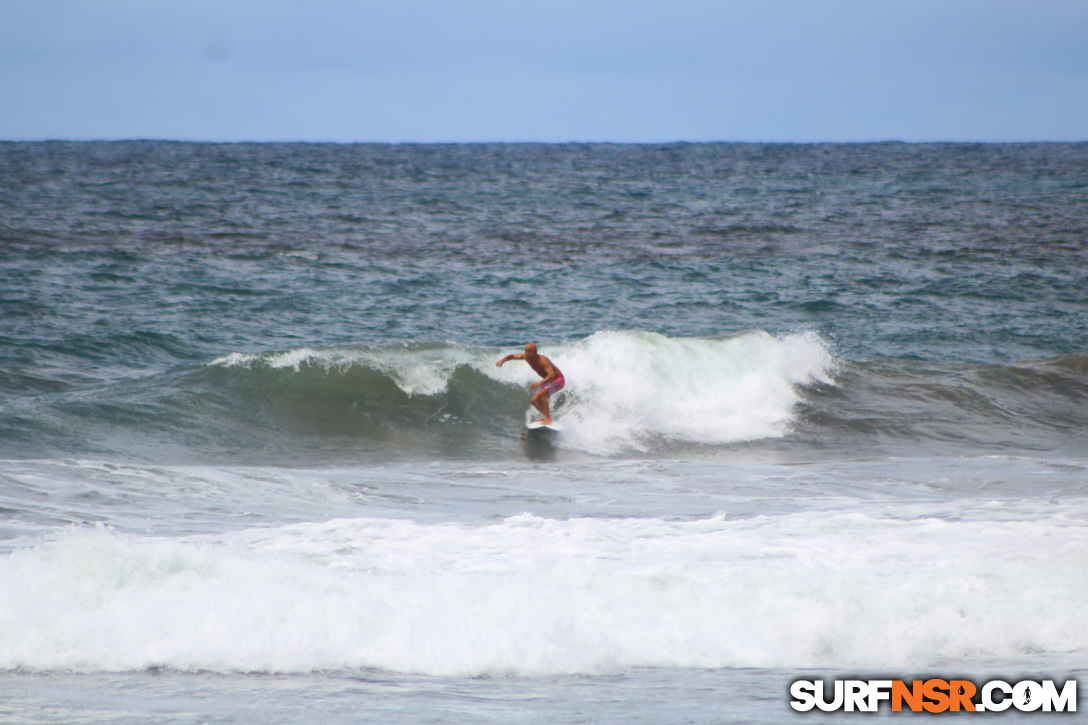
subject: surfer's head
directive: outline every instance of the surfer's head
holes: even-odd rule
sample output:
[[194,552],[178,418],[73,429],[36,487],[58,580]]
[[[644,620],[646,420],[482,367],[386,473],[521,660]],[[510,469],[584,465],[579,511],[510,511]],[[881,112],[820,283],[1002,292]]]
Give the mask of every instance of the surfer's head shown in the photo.
[[526,344],[524,349],[527,356],[533,357],[537,356],[537,347],[535,342],[530,342]]

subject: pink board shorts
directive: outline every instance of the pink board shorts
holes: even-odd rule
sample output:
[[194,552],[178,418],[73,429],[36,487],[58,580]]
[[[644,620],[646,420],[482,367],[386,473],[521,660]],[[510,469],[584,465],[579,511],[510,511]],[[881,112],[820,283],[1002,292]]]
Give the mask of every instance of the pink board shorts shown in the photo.
[[541,386],[540,390],[544,391],[548,396],[550,398],[552,394],[562,389],[565,385],[565,380],[563,376],[561,376]]

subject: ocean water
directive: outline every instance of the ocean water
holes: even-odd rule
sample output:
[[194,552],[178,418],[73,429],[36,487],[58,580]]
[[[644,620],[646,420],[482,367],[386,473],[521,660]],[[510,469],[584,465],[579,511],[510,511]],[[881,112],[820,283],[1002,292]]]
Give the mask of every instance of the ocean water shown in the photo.
[[[368,722],[699,723],[857,720],[858,714],[798,715],[788,705],[791,680],[858,676],[1088,679],[1088,144],[638,145],[366,145],[0,142],[0,719],[13,722],[238,723]],[[528,432],[530,368],[494,362],[531,340],[565,373],[568,387],[552,399],[562,433]]]

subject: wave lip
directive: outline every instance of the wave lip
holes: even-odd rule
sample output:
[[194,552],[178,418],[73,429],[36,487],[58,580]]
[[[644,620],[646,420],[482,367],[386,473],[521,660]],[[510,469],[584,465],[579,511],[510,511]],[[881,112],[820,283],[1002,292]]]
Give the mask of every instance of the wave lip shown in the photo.
[[389,377],[407,395],[431,396],[444,392],[454,371],[462,365],[480,364],[480,360],[468,350],[454,345],[422,345],[368,346],[341,348],[321,348],[303,347],[280,352],[261,354],[232,353],[210,362],[211,367],[284,370],[300,373],[305,368],[318,369],[328,373],[344,373],[354,367],[368,368]]

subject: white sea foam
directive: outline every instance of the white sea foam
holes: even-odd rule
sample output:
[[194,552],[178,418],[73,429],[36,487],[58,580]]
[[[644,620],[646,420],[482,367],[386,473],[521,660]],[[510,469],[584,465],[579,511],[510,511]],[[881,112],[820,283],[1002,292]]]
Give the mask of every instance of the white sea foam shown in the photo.
[[569,399],[556,408],[566,431],[564,443],[595,453],[610,454],[626,448],[646,450],[659,440],[717,444],[781,436],[788,432],[799,397],[798,385],[819,381],[829,383],[834,360],[818,336],[811,332],[778,338],[756,330],[725,339],[671,338],[653,333],[601,332],[556,353],[556,364],[560,363],[569,384]]
[[632,518],[550,519],[523,514],[488,525],[428,524],[400,520],[345,519],[190,538],[156,538],[119,535],[102,528],[70,530],[52,541],[0,557],[0,669],[116,671],[162,666],[186,670],[295,672],[365,667],[434,674],[607,672],[635,666],[722,667],[924,668],[942,661],[1016,656],[1025,652],[1066,653],[1088,650],[1082,603],[1088,599],[1088,526],[1059,516],[1023,521],[896,520],[855,513],[814,512],[735,519],[723,515],[692,521]]

